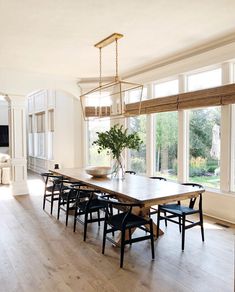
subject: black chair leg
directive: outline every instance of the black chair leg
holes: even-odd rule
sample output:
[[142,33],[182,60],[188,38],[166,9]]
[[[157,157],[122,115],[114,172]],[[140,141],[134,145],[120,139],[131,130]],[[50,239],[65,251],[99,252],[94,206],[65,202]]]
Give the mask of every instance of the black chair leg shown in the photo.
[[203,219],[203,214],[201,210],[200,213],[200,218],[201,232],[202,240],[204,243],[204,234]]
[[150,230],[151,240],[151,244],[152,258],[153,260],[155,258],[154,243],[153,227],[153,222],[154,221],[150,220]]
[[[129,240],[131,241],[132,236],[131,229],[132,228],[127,229],[129,230]],[[132,242],[130,242],[130,245],[132,245]]]
[[183,213],[182,220],[182,251],[184,251],[185,239],[185,216]]
[[160,216],[161,212],[159,208],[158,209],[157,222],[157,239],[159,236],[160,222]]
[[106,220],[104,224],[103,239],[102,250],[102,254],[104,254],[105,250],[106,238],[107,224]]
[[86,241],[87,227],[88,216],[88,212],[85,213],[84,222],[84,241]]
[[125,239],[125,230],[122,230],[121,235],[121,248],[120,263],[120,268],[121,268],[123,267],[124,255]]
[[59,196],[58,203],[58,207],[57,216],[57,220],[59,220],[60,214],[60,207],[61,203],[61,199]]
[[51,196],[51,208],[50,213],[52,216],[53,210],[54,196],[54,195],[53,193]]
[[[165,225],[167,228],[167,219],[165,219]],[[165,210],[164,213],[165,218],[167,215]]]
[[43,204],[43,211],[45,209],[46,197],[46,193],[44,193]]
[[66,227],[68,225],[68,221],[69,211],[69,200],[68,198],[66,205]]
[[98,223],[99,228],[100,226],[100,210],[97,211]]
[[179,216],[178,220],[179,218],[179,231],[181,234],[181,217]]
[[75,210],[74,219],[74,223],[73,232],[77,231],[76,230],[77,216],[77,207]]

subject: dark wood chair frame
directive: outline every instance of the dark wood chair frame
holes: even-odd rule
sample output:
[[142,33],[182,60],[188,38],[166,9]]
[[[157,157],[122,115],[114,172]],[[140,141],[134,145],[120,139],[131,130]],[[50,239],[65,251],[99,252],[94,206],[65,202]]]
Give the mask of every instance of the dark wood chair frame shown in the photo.
[[[73,230],[75,233],[76,229],[76,223],[78,222],[84,225],[84,235],[83,240],[86,241],[87,233],[87,228],[88,224],[96,222],[98,222],[98,226],[100,227],[100,222],[105,220],[105,216],[101,217],[100,211],[104,211],[105,209],[105,204],[101,202],[98,198],[100,194],[100,192],[96,190],[76,189],[77,190],[72,190],[76,192],[76,202],[75,207],[74,222],[74,226]],[[97,213],[97,217],[93,217],[93,213]],[[80,217],[84,215],[83,219]]]
[[134,171],[130,171],[128,170],[124,172],[127,174],[131,174],[136,175],[136,172]]
[[63,176],[52,174],[54,173],[49,172],[45,173],[41,173],[41,175],[44,181],[45,186],[44,190],[43,203],[43,211],[45,208],[46,201],[50,203],[50,213],[52,216],[53,210],[54,201],[58,201],[59,197],[60,190],[60,186],[59,182],[62,178],[63,180]]
[[[201,227],[201,233],[203,243],[204,241],[204,233],[203,222],[202,199],[202,193],[198,194],[200,195],[194,197],[190,199],[189,205],[188,207],[182,206],[180,201],[177,202],[177,204],[171,204],[159,205],[158,208],[157,232],[157,236],[159,235],[160,221],[162,220],[166,220],[174,223],[179,225],[179,229],[180,233],[182,230],[182,251],[184,250],[185,244],[185,232],[186,230],[198,225]],[[195,214],[199,214],[199,221],[194,222],[194,221],[189,220],[186,218],[188,215],[192,215]],[[186,185],[190,186],[197,187],[203,191],[204,191],[204,189],[202,185],[194,183],[184,183],[181,185]],[[198,197],[199,199],[199,207],[198,209],[194,209],[195,203],[197,199]],[[178,218],[178,221],[177,221],[172,218]],[[186,226],[186,222],[191,223],[187,225]],[[162,211],[164,214],[164,216],[161,215]]]
[[[104,196],[99,199],[106,203],[104,228],[103,235],[102,254],[104,254],[105,250],[106,239],[113,243],[114,245],[118,245],[113,239],[107,236],[107,234],[112,233],[114,236],[114,232],[121,231],[121,243],[120,268],[124,267],[123,266],[124,256],[124,249],[127,244],[131,245],[133,243],[145,240],[151,240],[151,247],[152,259],[155,259],[154,245],[153,222],[151,218],[146,218],[138,216],[132,213],[132,207],[141,207],[141,204],[135,203],[127,203],[123,202],[115,201],[108,196],[108,199]],[[138,228],[145,231],[147,233],[149,233],[149,235],[142,236],[134,238],[132,236],[132,228]],[[113,208],[118,208],[126,210],[122,213],[115,214],[114,216],[112,212]],[[128,230],[129,237],[130,238],[126,239],[126,230]],[[145,225],[149,225],[149,229],[146,228]],[[116,222],[118,224],[112,224],[112,222]],[[110,226],[110,228],[107,227]]]
[[[60,210],[64,211],[66,215],[66,227],[68,224],[69,211],[74,211],[76,207],[76,200],[77,200],[76,196],[76,192],[74,192],[75,187],[76,188],[78,189],[85,186],[86,188],[86,185],[82,183],[76,182],[71,181],[67,179],[63,179],[58,181],[59,185],[60,183],[60,191],[58,200],[57,219],[58,221],[60,217]],[[66,185],[66,186],[64,185],[65,183]]]
[[[153,215],[158,213],[158,209],[155,207],[151,207],[150,209],[149,216]],[[157,176],[151,176],[150,179],[154,179],[163,181],[167,181],[167,179],[163,177]],[[167,226],[167,220],[165,220],[165,226]]]

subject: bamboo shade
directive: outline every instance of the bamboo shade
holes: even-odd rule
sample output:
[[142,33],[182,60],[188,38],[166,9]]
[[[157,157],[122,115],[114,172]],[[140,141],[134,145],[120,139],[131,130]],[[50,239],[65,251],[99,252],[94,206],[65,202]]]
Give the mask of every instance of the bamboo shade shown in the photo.
[[[165,97],[146,100],[141,103],[141,114],[155,113],[159,112],[174,111],[180,109],[189,109],[202,107],[217,106],[231,104],[235,103],[235,84],[231,84],[223,86],[190,92]],[[126,106],[126,112],[127,116],[134,114],[138,107],[138,103],[134,103],[136,104],[131,104]]]
[[[165,97],[156,98],[145,100],[141,102],[141,109],[140,114],[147,114],[160,112],[175,111],[179,109],[190,109],[203,107],[216,106],[231,104],[235,104],[235,84],[230,84],[223,86],[184,93],[179,94]],[[139,102],[134,103],[126,104],[125,116],[133,116],[139,114]],[[88,117],[97,116],[99,115],[95,111],[95,107],[86,108],[86,114]],[[107,116],[109,116],[109,112],[106,108]]]

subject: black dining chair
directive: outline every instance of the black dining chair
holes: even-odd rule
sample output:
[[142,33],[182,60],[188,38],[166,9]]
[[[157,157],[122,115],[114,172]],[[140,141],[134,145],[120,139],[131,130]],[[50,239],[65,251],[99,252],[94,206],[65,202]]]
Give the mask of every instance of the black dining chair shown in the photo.
[[[105,220],[104,214],[102,218],[100,211],[104,211],[106,206],[103,202],[98,199],[98,196],[102,194],[99,191],[90,189],[71,189],[71,193],[72,191],[76,197],[75,211],[74,218],[74,228],[73,230],[75,233],[76,229],[76,223],[78,222],[84,225],[84,235],[83,240],[86,241],[87,233],[87,228],[88,224],[96,222],[98,222],[98,226],[100,226],[100,222]],[[96,217],[93,216],[96,215]]]
[[[203,222],[202,199],[202,193],[204,192],[204,188],[202,185],[195,183],[184,183],[181,185],[190,186],[199,189],[200,191],[199,195],[196,196],[190,199],[189,204],[188,206],[183,205],[182,206],[180,201],[179,200],[177,204],[172,204],[158,205],[158,209],[157,230],[157,236],[159,235],[159,231],[160,223],[161,220],[166,220],[174,223],[179,225],[179,229],[181,233],[182,230],[182,250],[184,250],[185,242],[185,230],[186,230],[199,225],[201,228],[201,233],[203,243],[204,241],[204,233]],[[193,221],[186,218],[191,215],[195,215],[196,214],[200,215],[199,216],[199,221]],[[198,208],[195,208],[195,204],[198,197],[199,201]],[[174,220],[174,218],[178,218],[178,221]],[[164,216],[161,215],[162,211],[164,214]],[[186,225],[186,222],[190,224]]]
[[128,170],[124,172],[127,174],[131,174],[136,175],[136,173],[137,172]]
[[87,187],[88,186],[83,183],[71,181],[68,179],[62,179],[58,181],[59,186],[60,184],[60,189],[58,201],[57,218],[58,221],[60,217],[60,212],[61,210],[65,212],[66,218],[66,227],[68,224],[68,220],[69,214],[70,212],[75,210],[76,202],[76,192],[70,190],[79,189],[83,187]]
[[[112,232],[113,236],[116,231],[121,231],[121,246],[120,267],[123,268],[124,254],[124,249],[127,244],[131,245],[133,243],[145,240],[151,240],[151,246],[152,260],[155,256],[154,251],[154,244],[153,223],[152,219],[144,217],[138,216],[132,213],[132,207],[141,207],[141,204],[135,203],[126,203],[114,200],[110,198],[111,197],[107,198],[103,197],[99,200],[104,203],[106,207],[105,210],[105,218],[103,235],[102,254],[104,254],[105,250],[106,239],[110,241],[114,244],[118,244],[112,239],[106,235]],[[132,237],[132,229],[138,228],[145,231],[150,235],[144,235],[136,237]],[[112,212],[113,208],[120,208],[125,210],[121,213],[115,214],[114,216]],[[128,238],[126,238],[126,231],[128,231]],[[150,227],[147,230],[146,225]]]
[[167,181],[167,179],[163,177],[159,176],[152,176],[148,178],[159,180],[166,181]]
[[50,214],[54,213],[53,212],[53,209],[54,201],[58,201],[59,197],[60,189],[61,187],[59,183],[60,180],[64,177],[60,175],[56,175],[51,172],[47,172],[45,173],[41,173],[41,175],[44,181],[44,186],[43,205],[43,211],[45,208],[46,202],[49,202],[50,204]]
[[[150,216],[158,213],[158,209],[157,206],[152,206],[150,209],[149,216],[150,214]],[[167,179],[163,177],[159,176],[152,176],[148,178],[162,181],[167,181]],[[165,226],[167,226],[167,220],[165,220]]]

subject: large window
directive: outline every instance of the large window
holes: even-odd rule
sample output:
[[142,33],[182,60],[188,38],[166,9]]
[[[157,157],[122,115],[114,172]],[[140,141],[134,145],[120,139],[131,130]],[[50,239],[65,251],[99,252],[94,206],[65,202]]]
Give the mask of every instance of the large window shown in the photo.
[[48,159],[53,160],[53,152],[54,136],[54,110],[49,110],[48,113],[48,140],[47,138],[48,147],[47,152],[48,150]]
[[143,142],[141,146],[140,151],[133,150],[129,150],[128,165],[128,170],[130,170],[134,171],[139,174],[145,174],[146,172],[146,117],[145,115],[141,115],[141,116],[129,118],[129,130],[134,132],[138,132],[139,136]]
[[99,154],[97,150],[99,149],[96,145],[92,145],[93,142],[98,138],[97,133],[98,132],[102,132],[110,129],[110,120],[105,119],[95,120],[97,119],[90,121],[87,123],[88,127],[88,164],[94,166],[110,166],[110,160],[112,157],[105,151]]
[[45,112],[43,112],[35,115],[36,121],[36,126],[35,141],[35,145],[34,143],[35,149],[35,156],[39,158],[45,158]]
[[193,182],[197,182],[209,187],[219,188],[220,184],[220,131],[221,115],[221,111],[220,107],[212,107],[210,108],[194,110],[189,111],[189,170],[189,180]]
[[[189,178],[190,181],[201,183],[206,186],[216,188],[220,188],[220,168],[219,164],[220,160],[220,120],[221,118],[220,107],[210,107],[212,108],[201,109],[189,111]],[[187,76],[187,87],[188,91],[193,91],[213,87],[220,86],[222,82],[222,71],[220,67],[216,69],[192,74]]]
[[222,79],[221,68],[217,68],[217,69],[201,72],[196,74],[188,75],[188,79],[187,77],[188,82],[187,87],[188,91],[192,91],[209,88],[213,87],[220,86],[222,82]]
[[33,156],[34,155],[33,146],[33,116],[31,115],[29,115],[28,120],[28,152],[29,156]]
[[178,112],[167,112],[165,113],[159,113],[155,114],[155,139],[156,137],[155,146],[156,146],[155,153],[155,175],[161,176],[175,180],[177,180],[177,156],[178,134]]

